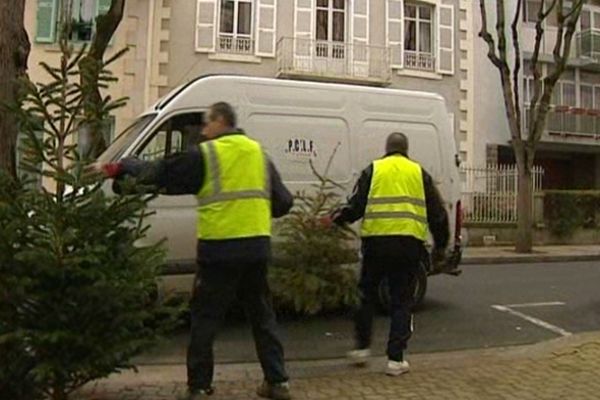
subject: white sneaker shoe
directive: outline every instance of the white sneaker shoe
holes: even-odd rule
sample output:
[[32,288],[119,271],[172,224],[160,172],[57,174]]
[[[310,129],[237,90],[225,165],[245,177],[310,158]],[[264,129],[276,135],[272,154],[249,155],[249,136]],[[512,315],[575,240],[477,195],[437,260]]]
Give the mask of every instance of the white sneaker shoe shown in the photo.
[[355,350],[347,352],[347,357],[351,364],[355,366],[360,367],[366,366],[369,357],[371,357],[371,353],[370,349],[359,349]]
[[410,369],[409,363],[407,361],[403,361],[397,362],[399,361],[388,360],[387,368],[386,371],[386,375],[391,376],[399,376],[403,374],[408,373]]

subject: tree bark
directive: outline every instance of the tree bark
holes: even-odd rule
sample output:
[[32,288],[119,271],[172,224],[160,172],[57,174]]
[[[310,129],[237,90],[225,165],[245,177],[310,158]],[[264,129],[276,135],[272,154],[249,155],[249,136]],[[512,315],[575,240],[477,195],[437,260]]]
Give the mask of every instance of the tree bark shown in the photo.
[[526,168],[525,170],[520,170],[518,180],[518,192],[517,205],[518,223],[516,247],[515,249],[517,253],[527,253],[531,252],[533,245],[533,209],[532,176],[531,171]]
[[104,56],[111,39],[121,22],[124,14],[125,0],[112,0],[111,6],[107,14],[98,16],[96,23],[96,31],[88,52],[79,62],[80,74],[80,80],[83,90],[83,101],[86,120],[92,122],[83,127],[82,134],[86,136],[89,144],[82,155],[86,159],[95,159],[108,147],[104,139],[102,127],[102,117],[103,100],[100,92],[99,79],[104,63]]
[[0,168],[15,176],[16,172],[16,146],[18,131],[17,122],[12,112],[8,111],[4,106],[9,105],[15,105],[18,100],[18,79],[26,75],[28,58],[31,46],[24,25],[25,0],[15,0],[11,1],[0,1]]

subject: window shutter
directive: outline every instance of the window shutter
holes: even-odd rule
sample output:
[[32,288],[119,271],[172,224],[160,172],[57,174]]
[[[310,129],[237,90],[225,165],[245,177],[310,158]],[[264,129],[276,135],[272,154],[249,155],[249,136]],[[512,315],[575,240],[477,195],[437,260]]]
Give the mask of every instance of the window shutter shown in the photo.
[[392,68],[403,68],[403,55],[404,17],[404,0],[387,0],[386,15],[386,42],[387,46],[390,51],[391,64]]
[[312,63],[312,44],[314,32],[314,20],[315,0],[295,0],[294,31],[294,59],[295,67],[297,68],[310,70]]
[[275,57],[276,39],[277,27],[276,23],[277,15],[277,0],[258,0],[257,13],[256,51],[256,56],[269,57]]
[[55,39],[57,23],[58,0],[38,0],[37,19],[37,23],[36,42],[43,43],[53,43]]
[[442,74],[446,74],[450,75],[454,74],[454,65],[455,61],[454,50],[454,5],[440,5],[438,9],[438,33],[437,37],[438,47],[438,55],[437,60],[438,72]]
[[195,41],[196,51],[201,52],[215,52],[216,36],[217,3],[216,0],[197,0],[196,31],[196,37]]
[[358,76],[369,76],[369,0],[354,0],[352,10],[352,54],[354,74]]

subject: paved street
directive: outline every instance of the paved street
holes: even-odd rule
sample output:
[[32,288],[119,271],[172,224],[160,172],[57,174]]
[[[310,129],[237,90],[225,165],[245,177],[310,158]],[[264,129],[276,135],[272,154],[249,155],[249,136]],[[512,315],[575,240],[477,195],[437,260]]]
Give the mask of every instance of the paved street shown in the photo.
[[[399,378],[389,378],[382,374],[385,357],[375,357],[367,369],[352,369],[342,357],[351,344],[351,322],[344,316],[284,322],[283,329],[295,399],[351,399],[374,400],[409,399],[597,399],[600,391],[600,296],[597,289],[600,278],[600,265],[596,262],[466,266],[460,278],[444,277],[431,279],[427,303],[417,314],[417,331],[411,345],[412,373]],[[181,335],[154,352],[141,358],[142,364],[139,375],[128,372],[88,386],[80,395],[81,400],[172,400],[185,390],[184,352],[186,336]],[[229,323],[218,341],[217,394],[214,398],[236,400],[253,399],[254,388],[261,378],[260,367],[255,363],[253,345],[247,330],[236,323]],[[382,316],[377,327],[376,354],[382,355],[387,327]]]
[[[561,336],[561,332],[544,324],[548,324],[569,333],[600,330],[600,296],[597,291],[600,280],[600,267],[597,261],[586,262],[506,265],[464,266],[461,277],[440,276],[431,278],[425,304],[418,312],[415,319],[416,333],[410,344],[410,352],[415,353],[493,347],[532,343]],[[291,321],[283,321],[282,332],[288,360],[304,360],[341,357],[352,345],[352,323],[349,315]],[[220,335],[216,344],[217,359],[221,362],[239,362],[256,361],[250,330],[243,324],[229,322]],[[141,358],[141,363],[180,363],[184,360],[187,335],[182,334],[160,347],[158,351]],[[381,317],[377,320],[375,343],[373,347],[374,353],[382,356],[387,333],[387,318]],[[526,316],[539,319],[537,324],[507,311],[500,311],[492,306],[519,305],[514,310]]]

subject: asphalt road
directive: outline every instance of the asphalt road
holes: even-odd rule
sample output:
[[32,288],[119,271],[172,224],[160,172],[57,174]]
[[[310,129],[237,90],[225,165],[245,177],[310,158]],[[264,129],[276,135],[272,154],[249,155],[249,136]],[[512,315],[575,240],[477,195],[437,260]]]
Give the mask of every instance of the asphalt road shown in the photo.
[[[431,278],[425,303],[415,315],[415,332],[409,346],[409,353],[430,352],[529,344],[573,333],[600,330],[600,262],[576,262],[570,263],[464,266],[462,275],[458,277],[444,276]],[[353,346],[351,317],[342,315],[282,322],[281,332],[287,360],[340,358]],[[215,351],[217,362],[237,362],[256,361],[254,346],[249,328],[238,322],[229,322],[224,327],[216,342]],[[140,359],[140,363],[184,363],[187,336],[182,333]],[[379,316],[376,321],[373,351],[375,355],[384,355],[388,325],[387,317]]]

